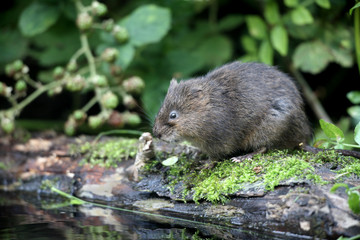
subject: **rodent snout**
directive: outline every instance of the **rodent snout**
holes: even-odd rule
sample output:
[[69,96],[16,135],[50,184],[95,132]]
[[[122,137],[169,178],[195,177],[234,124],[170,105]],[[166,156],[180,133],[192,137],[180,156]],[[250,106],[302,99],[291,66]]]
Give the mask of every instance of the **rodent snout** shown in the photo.
[[161,134],[157,129],[155,126],[153,129],[153,136],[157,138],[161,138]]

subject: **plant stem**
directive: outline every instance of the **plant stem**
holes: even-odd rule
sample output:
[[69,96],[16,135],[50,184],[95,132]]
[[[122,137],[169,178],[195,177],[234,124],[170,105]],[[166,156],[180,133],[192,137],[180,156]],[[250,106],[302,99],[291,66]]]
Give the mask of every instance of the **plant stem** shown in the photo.
[[83,48],[79,48],[81,49],[77,50],[77,52],[71,57],[70,62],[72,61],[76,61],[77,57],[78,59],[83,53],[84,55],[84,49]]
[[360,8],[356,8],[354,11],[354,19],[355,37],[355,42],[356,56],[359,72],[360,74]]
[[87,35],[85,33],[81,33],[81,35],[80,37],[83,51],[87,59],[89,66],[90,70],[90,74],[91,76],[95,76],[96,74],[95,60],[91,52],[91,50],[89,46]]
[[61,85],[65,82],[63,81],[55,81],[43,86],[42,86],[38,88],[30,95],[21,102],[20,103],[15,105],[11,108],[6,111],[14,111],[16,116],[20,111],[20,110],[27,106],[29,104],[35,99],[43,93],[51,89]]
[[24,78],[25,81],[34,88],[36,89],[41,87],[42,85],[39,83],[33,80],[27,75],[25,75]]
[[313,92],[311,88],[308,84],[305,79],[299,71],[292,65],[291,64],[290,69],[290,70],[294,76],[301,86],[305,98],[315,114],[319,120],[323,119],[328,122],[332,123],[332,122],[329,116],[318,99]]
[[82,106],[82,111],[86,112],[97,102],[97,98],[95,95],[83,108]]

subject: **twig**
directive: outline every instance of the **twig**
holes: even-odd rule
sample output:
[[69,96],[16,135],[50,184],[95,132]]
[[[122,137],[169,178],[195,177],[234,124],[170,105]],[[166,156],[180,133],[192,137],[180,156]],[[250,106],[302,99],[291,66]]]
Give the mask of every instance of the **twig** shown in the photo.
[[295,67],[291,65],[290,67],[290,71],[291,71],[293,75],[300,85],[303,91],[304,97],[319,120],[323,119],[328,122],[332,123],[331,119],[316,96],[315,95],[303,76],[302,75]]

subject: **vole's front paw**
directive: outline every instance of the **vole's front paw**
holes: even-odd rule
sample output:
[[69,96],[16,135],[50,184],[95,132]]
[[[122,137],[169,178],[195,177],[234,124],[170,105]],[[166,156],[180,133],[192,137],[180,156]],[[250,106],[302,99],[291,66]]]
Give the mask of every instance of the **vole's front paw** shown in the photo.
[[251,160],[254,156],[254,155],[266,152],[267,151],[266,147],[263,147],[255,151],[244,155],[231,158],[232,161],[235,162],[239,163],[245,160]]

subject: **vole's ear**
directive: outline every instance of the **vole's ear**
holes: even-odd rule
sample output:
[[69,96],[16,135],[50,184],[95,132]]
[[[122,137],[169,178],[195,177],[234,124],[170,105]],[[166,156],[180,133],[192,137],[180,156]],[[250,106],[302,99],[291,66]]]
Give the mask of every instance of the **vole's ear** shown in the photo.
[[191,90],[191,96],[194,98],[201,98],[203,96],[203,92],[201,88],[197,87],[193,88]]
[[178,83],[176,79],[174,78],[173,78],[170,83],[169,89],[170,88],[171,88],[177,85]]

